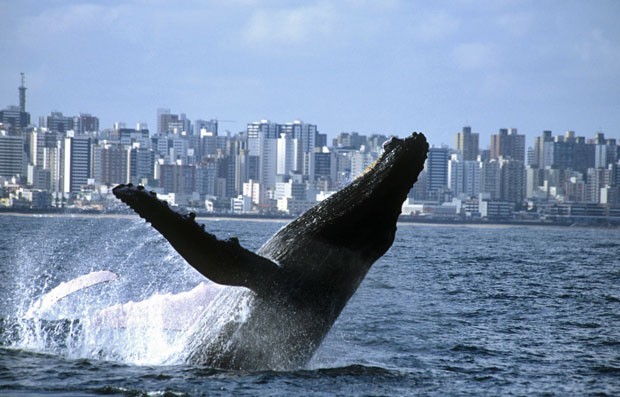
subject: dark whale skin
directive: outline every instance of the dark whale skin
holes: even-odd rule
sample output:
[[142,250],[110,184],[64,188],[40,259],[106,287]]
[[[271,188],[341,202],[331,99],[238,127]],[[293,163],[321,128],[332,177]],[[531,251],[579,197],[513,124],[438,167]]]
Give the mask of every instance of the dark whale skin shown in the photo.
[[349,185],[318,204],[281,229],[255,253],[241,247],[237,239],[221,240],[204,231],[204,225],[197,224],[192,213],[182,215],[171,209],[153,193],[140,186],[118,185],[112,192],[161,233],[189,264],[210,280],[220,284],[244,288],[234,294],[232,311],[245,307],[247,316],[215,326],[222,313],[204,313],[204,318],[193,332],[188,361],[218,368],[253,370],[300,368],[308,362],[374,262],[388,250],[394,241],[397,223],[403,202],[424,166],[429,146],[422,133],[414,133],[405,139],[393,138],[384,144],[384,150],[379,159]]

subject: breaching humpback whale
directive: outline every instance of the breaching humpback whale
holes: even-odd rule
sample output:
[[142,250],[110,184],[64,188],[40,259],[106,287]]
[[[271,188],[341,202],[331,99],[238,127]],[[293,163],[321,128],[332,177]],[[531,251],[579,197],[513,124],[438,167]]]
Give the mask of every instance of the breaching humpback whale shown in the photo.
[[[392,138],[384,144],[384,150],[379,159],[349,185],[312,208],[280,230],[255,253],[243,248],[237,239],[219,240],[196,222],[194,213],[181,214],[173,210],[153,192],[149,192],[141,186],[119,185],[112,190],[114,194],[154,227],[190,265],[211,281],[222,285],[240,287],[229,304],[246,307],[247,316],[225,324],[218,324],[218,319],[205,312],[195,332],[188,361],[215,367],[238,369],[288,369],[302,367],[312,356],[374,262],[388,250],[394,241],[397,221],[404,201],[423,168],[428,149],[426,138],[419,132],[403,139]],[[211,333],[209,338],[200,338],[200,333]]]

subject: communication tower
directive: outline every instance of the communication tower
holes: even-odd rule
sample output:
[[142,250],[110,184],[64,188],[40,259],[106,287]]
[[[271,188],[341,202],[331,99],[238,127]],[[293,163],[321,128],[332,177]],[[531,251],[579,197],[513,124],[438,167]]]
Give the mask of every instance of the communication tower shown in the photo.
[[25,80],[25,76],[23,72],[21,74],[21,85],[19,88],[19,95],[20,111],[22,112],[26,112],[26,106],[25,108],[26,102],[26,93]]

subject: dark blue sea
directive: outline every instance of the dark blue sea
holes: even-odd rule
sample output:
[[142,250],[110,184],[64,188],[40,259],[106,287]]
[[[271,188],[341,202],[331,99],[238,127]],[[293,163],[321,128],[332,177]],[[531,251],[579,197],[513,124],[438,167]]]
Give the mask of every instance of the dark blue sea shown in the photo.
[[[220,395],[311,396],[620,396],[620,230],[513,226],[465,226],[400,224],[393,247],[372,268],[308,366],[294,371],[239,372],[218,370],[174,361],[181,349],[169,335],[136,329],[123,335],[74,333],[72,317],[84,316],[106,306],[187,291],[203,281],[150,226],[136,216],[28,216],[0,215],[0,396],[216,396]],[[60,299],[46,319],[22,319],[37,298],[65,281],[102,268],[117,273],[120,279],[87,288]],[[237,236],[244,246],[255,250],[282,226],[283,222],[207,219],[207,229],[221,238]]]

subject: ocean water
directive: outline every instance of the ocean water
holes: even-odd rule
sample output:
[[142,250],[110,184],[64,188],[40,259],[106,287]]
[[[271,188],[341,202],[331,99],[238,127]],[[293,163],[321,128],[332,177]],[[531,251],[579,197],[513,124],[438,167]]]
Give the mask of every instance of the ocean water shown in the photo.
[[[620,230],[601,229],[503,226],[400,225],[393,248],[374,265],[308,366],[294,371],[239,372],[217,370],[181,362],[177,336],[138,328],[123,333],[87,332],[68,319],[91,316],[94,311],[114,304],[187,291],[204,281],[138,216],[68,217],[0,215],[0,395],[5,396],[138,396],[231,395],[392,396],[403,395],[452,396],[504,395],[525,396],[620,396]],[[24,320],[25,313],[38,297],[63,282],[102,268],[119,274],[119,280],[91,287],[60,300],[45,318]],[[210,219],[205,221],[208,230],[223,238],[238,236],[242,245],[255,250],[285,223]]]

